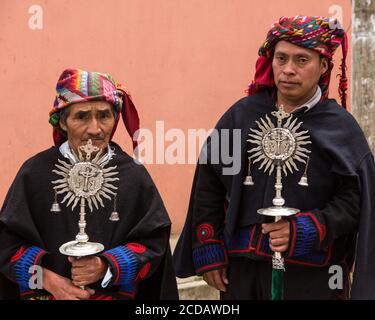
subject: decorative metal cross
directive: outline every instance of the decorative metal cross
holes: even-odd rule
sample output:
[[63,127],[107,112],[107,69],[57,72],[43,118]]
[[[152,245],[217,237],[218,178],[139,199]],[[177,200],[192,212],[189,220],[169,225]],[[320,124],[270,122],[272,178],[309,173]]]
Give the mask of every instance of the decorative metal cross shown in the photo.
[[278,126],[279,127],[281,127],[281,123],[283,119],[288,118],[290,115],[283,110],[283,106],[281,104],[278,111],[273,111],[271,114],[277,118]]
[[96,152],[99,151],[99,148],[93,145],[91,139],[89,139],[87,143],[87,144],[81,146],[78,148],[86,154],[86,161],[90,161],[92,152]]
[[83,189],[84,191],[88,191],[88,184],[89,178],[93,177],[98,175],[98,171],[94,170],[93,171],[91,167],[86,167],[86,169],[85,171],[81,171],[80,170],[79,175],[83,176],[85,180],[84,181],[84,185]]

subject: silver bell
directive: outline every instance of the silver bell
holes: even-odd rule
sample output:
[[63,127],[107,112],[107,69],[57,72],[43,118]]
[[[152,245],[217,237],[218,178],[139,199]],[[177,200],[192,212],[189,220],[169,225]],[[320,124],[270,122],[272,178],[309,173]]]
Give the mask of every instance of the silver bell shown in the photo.
[[51,207],[50,212],[54,213],[61,212],[61,209],[58,203],[56,202],[54,202]]
[[298,183],[299,185],[304,186],[308,186],[308,180],[306,175],[303,175]]
[[54,195],[54,201],[51,207],[50,212],[54,213],[61,212],[61,209],[58,202],[57,201],[57,194],[56,190],[54,190],[55,194]]
[[299,185],[304,186],[308,186],[307,170],[308,168],[310,158],[308,156],[305,169],[303,174],[299,182],[298,183]]
[[254,185],[254,183],[252,177],[253,176],[246,176],[244,181],[243,184],[243,185],[250,186]]
[[112,221],[119,221],[120,219],[119,220],[119,215],[116,208],[117,206],[117,194],[115,194],[114,197],[114,207],[113,211],[110,216],[109,220]]
[[248,160],[248,174],[245,178],[244,183],[243,181],[243,185],[247,186],[251,186],[255,184],[254,183],[251,175],[251,157],[249,157]]
[[115,212],[112,212],[110,217],[109,220],[112,221],[117,221],[121,220],[119,218],[118,212],[117,211],[113,211]]

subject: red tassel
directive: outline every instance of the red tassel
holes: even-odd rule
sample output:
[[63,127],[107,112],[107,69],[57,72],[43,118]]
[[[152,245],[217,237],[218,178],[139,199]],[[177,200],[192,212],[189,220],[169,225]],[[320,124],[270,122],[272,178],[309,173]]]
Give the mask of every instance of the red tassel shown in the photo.
[[67,140],[68,139],[55,128],[53,128],[53,138],[55,146],[59,147],[59,146]]
[[[140,123],[139,116],[134,104],[131,99],[130,96],[121,85],[118,85],[117,88],[119,90],[124,94],[122,95],[123,101],[123,106],[121,112],[123,122],[133,142],[133,149],[137,148],[138,143],[136,133],[139,129]],[[116,129],[117,123],[116,124],[114,130]]]
[[344,33],[344,37],[342,43],[341,42],[342,48],[342,56],[343,54],[342,62],[340,67],[341,71],[341,74],[339,84],[339,93],[341,100],[341,104],[346,110],[347,108],[346,100],[347,96],[346,92],[348,88],[348,81],[346,73],[346,60],[348,49],[348,42],[346,33]]

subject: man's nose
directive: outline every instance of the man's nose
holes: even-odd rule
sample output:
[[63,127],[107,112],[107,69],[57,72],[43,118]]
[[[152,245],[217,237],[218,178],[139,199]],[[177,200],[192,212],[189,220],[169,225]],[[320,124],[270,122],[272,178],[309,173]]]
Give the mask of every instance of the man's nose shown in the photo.
[[90,135],[97,135],[101,134],[101,129],[100,124],[94,116],[89,123],[88,125],[87,132]]
[[287,75],[294,75],[296,73],[295,68],[295,64],[291,60],[289,61],[285,64],[283,69],[283,73]]

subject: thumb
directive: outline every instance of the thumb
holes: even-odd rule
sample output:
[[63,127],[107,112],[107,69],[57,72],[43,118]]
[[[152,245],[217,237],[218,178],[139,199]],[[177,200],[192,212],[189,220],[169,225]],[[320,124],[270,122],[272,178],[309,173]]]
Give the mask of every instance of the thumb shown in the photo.
[[225,269],[222,269],[222,279],[224,283],[224,284],[228,285],[229,283],[227,275],[227,268],[223,268]]
[[264,234],[267,234],[268,232],[268,224],[265,223],[261,225],[262,229],[262,233]]
[[95,290],[88,287],[86,287],[86,289],[89,293],[90,295],[94,295],[95,294]]

